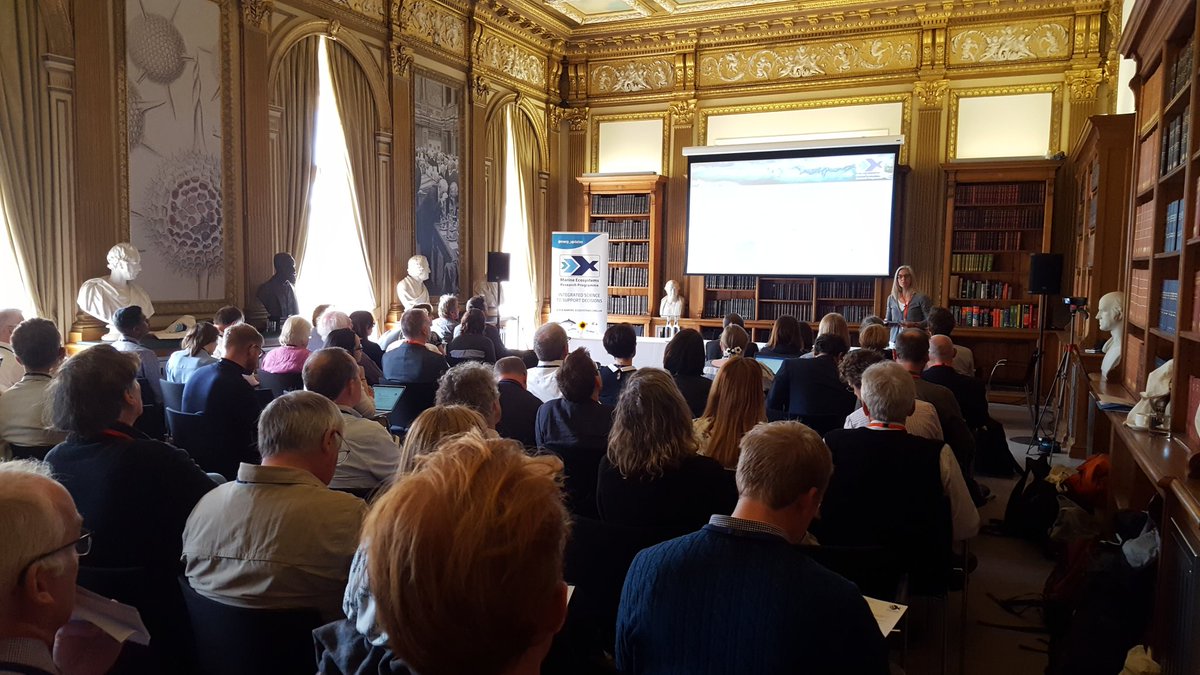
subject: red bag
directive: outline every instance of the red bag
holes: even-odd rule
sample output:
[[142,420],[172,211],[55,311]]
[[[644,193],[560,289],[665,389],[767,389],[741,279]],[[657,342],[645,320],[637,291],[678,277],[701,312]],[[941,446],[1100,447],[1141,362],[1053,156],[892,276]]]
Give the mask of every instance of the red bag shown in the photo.
[[1093,510],[1107,501],[1108,487],[1108,481],[1110,470],[1110,460],[1108,454],[1098,454],[1091,457],[1078,467],[1076,473],[1070,476],[1065,482],[1068,495],[1079,504],[1089,510]]

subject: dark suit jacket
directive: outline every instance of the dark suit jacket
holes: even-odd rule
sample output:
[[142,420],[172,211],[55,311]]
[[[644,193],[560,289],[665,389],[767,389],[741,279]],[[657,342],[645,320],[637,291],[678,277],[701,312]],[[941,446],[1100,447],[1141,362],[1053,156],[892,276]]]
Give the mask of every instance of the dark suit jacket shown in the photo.
[[529,392],[519,383],[509,380],[502,380],[498,383],[501,417],[495,428],[501,437],[517,440],[527,447],[534,447],[536,443],[534,429],[539,407],[543,404],[540,398]]
[[848,415],[856,407],[856,397],[838,377],[837,366],[831,355],[806,359],[786,359],[777,373],[767,398],[767,408],[784,411],[791,415],[814,416]]
[[[718,359],[724,356],[721,349],[719,339],[714,339],[706,343],[705,351],[706,355],[706,361],[710,361]],[[748,345],[743,355],[747,357],[754,357],[758,351],[757,343],[751,341]]]
[[383,373],[386,380],[407,384],[436,382],[449,367],[443,356],[434,353],[424,346],[410,343],[402,343],[401,345],[385,353],[383,359]]
[[363,353],[381,369],[382,367],[383,348],[378,344],[370,340],[362,340],[362,345]]
[[564,487],[568,509],[574,514],[597,518],[596,494],[597,474],[600,461],[607,451],[608,438],[615,408],[596,402],[576,403],[559,398],[546,402],[539,408],[535,429],[536,444],[553,452],[562,459],[564,466]]
[[941,365],[928,368],[922,374],[923,380],[944,386],[951,391],[958,403],[968,426],[974,430],[987,424],[988,416],[988,406],[985,385],[978,379],[960,374],[952,366]]
[[257,463],[257,421],[263,405],[253,386],[242,376],[246,374],[241,366],[226,358],[216,363],[204,366],[195,371],[184,387],[182,404],[185,412],[202,413],[211,420],[214,432],[233,449],[243,455],[242,461]]
[[701,375],[689,375],[677,374],[672,377],[687,402],[694,419],[702,416],[706,406],[709,394],[713,381]]

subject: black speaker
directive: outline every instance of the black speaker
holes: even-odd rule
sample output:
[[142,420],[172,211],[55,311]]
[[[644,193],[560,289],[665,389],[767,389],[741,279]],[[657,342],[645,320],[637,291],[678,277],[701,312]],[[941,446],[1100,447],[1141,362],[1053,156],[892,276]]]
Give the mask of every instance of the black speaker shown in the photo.
[[509,280],[510,253],[501,252],[487,252],[487,265],[486,274],[488,282],[501,282]]
[[1036,253],[1031,255],[1028,288],[1028,294],[1035,295],[1045,294],[1050,295],[1058,295],[1061,291],[1061,280],[1063,265],[1063,255],[1054,253]]

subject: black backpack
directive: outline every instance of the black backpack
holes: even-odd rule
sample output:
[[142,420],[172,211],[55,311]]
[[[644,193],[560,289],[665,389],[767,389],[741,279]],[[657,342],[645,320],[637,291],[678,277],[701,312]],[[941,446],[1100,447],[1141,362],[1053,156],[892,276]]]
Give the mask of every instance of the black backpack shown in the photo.
[[1020,467],[1012,456],[1003,425],[995,420],[989,417],[987,424],[975,430],[976,451],[975,455],[974,466],[976,473],[984,475],[1006,478],[1010,478],[1021,471]]
[[1007,535],[1029,539],[1044,544],[1048,542],[1048,533],[1057,516],[1059,508],[1056,487],[1045,480],[1050,472],[1050,464],[1048,456],[1026,457],[1026,466],[1010,495],[1005,511],[1004,521],[1002,530]]

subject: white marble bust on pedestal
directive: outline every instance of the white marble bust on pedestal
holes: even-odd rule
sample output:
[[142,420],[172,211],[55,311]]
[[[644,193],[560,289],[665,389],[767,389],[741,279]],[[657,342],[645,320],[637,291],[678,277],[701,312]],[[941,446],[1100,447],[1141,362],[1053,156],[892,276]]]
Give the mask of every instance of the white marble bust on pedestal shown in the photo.
[[425,255],[413,255],[408,262],[408,276],[397,284],[396,291],[400,302],[405,310],[412,309],[415,305],[430,302],[429,292],[423,283],[430,278],[430,267]]
[[1096,316],[1100,330],[1110,332],[1111,336],[1102,349],[1104,356],[1101,366],[1101,379],[1107,381],[1112,377],[1121,361],[1125,326],[1124,308],[1124,293],[1114,291],[1106,294],[1100,300]]
[[684,298],[679,293],[679,284],[674,280],[668,280],[664,287],[665,295],[660,302],[659,313],[660,317],[672,321],[677,321],[682,316],[684,309]]
[[147,292],[133,281],[141,271],[140,253],[132,244],[125,242],[112,246],[107,255],[107,263],[111,272],[109,276],[90,279],[83,283],[78,293],[77,304],[82,311],[108,324],[108,333],[102,338],[107,341],[115,340],[121,336],[113,324],[113,316],[118,309],[133,305],[140,306],[147,319],[153,315],[155,310]]

